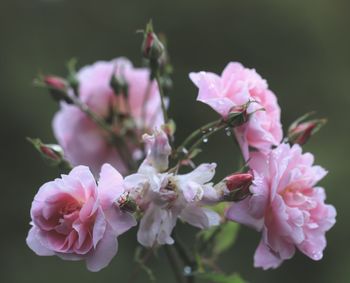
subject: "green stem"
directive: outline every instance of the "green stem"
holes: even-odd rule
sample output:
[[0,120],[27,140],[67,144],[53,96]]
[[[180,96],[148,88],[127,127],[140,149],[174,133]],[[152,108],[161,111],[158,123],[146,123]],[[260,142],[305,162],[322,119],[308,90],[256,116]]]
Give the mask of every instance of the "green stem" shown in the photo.
[[69,99],[71,99],[75,106],[76,106],[84,113],[96,124],[102,129],[108,133],[112,139],[113,143],[119,148],[118,152],[126,165],[127,165],[130,170],[135,170],[136,166],[133,161],[131,153],[127,145],[121,137],[117,136],[115,132],[113,130],[109,125],[105,123],[105,121],[92,111],[90,109],[86,104],[81,101],[80,101],[78,97],[74,95],[75,96],[70,96]]
[[[191,273],[193,273],[197,268],[197,264],[193,257],[188,253],[188,250],[183,243],[177,236],[176,233],[173,233],[173,237],[175,241],[174,245],[177,252],[185,264],[191,268]],[[187,283],[194,283],[195,281],[195,277],[192,275],[194,274],[191,274],[187,276]]]
[[143,98],[142,111],[141,117],[142,117],[143,126],[145,129],[146,125],[146,121],[147,103],[151,93],[151,89],[153,80],[149,79]]
[[149,249],[146,253],[143,258],[138,261],[136,266],[135,266],[133,271],[128,281],[128,283],[133,283],[137,278],[137,277],[142,269],[143,269],[147,272],[148,271],[144,269],[148,268],[145,265],[146,263],[152,255],[153,253],[153,249]]
[[166,108],[165,103],[165,96],[164,91],[161,85],[159,72],[157,72],[155,77],[157,82],[160,95],[161,102],[161,106],[163,114],[164,122],[166,125],[168,122],[168,117]]
[[164,249],[168,259],[171,267],[175,276],[177,282],[180,283],[186,283],[183,275],[181,263],[179,261],[175,250],[173,246],[169,245],[164,245]]
[[193,140],[199,136],[202,136],[204,132],[205,133],[206,133],[211,130],[210,129],[214,130],[216,127],[217,126],[224,122],[223,121],[222,119],[218,119],[218,120],[211,122],[203,126],[202,126],[190,134],[184,141],[177,149],[176,151],[177,153],[181,153],[182,150],[187,147],[188,144]]
[[[224,128],[228,126],[220,120],[220,124],[216,124],[216,127],[210,131],[208,131],[203,135],[199,136],[189,149],[188,151],[184,152],[185,153],[183,157],[179,158],[177,165],[176,166],[178,170],[181,165],[181,161],[188,159],[196,148],[204,141],[208,139],[210,136]],[[182,147],[181,151],[177,153],[179,153],[185,149],[185,147]]]

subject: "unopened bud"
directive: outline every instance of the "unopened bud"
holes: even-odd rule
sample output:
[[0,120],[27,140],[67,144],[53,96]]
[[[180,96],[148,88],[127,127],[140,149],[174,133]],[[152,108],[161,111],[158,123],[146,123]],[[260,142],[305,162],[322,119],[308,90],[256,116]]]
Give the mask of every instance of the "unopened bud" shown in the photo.
[[40,153],[41,157],[45,160],[51,165],[55,166],[59,166],[63,168],[70,168],[70,166],[68,162],[64,159],[64,154],[62,149],[59,145],[55,144],[45,144],[39,139],[35,139],[27,138],[27,139],[35,148]]
[[111,77],[110,82],[110,86],[113,90],[115,95],[118,96],[121,94],[122,94],[127,97],[128,93],[128,84],[123,75],[117,75],[113,74]]
[[238,190],[247,185],[249,186],[251,185],[254,178],[252,174],[248,173],[235,173],[225,178],[226,185],[228,190],[231,192],[235,190]]
[[262,107],[261,107],[249,113],[248,112],[248,107],[253,103],[259,103],[256,101],[248,101],[248,102],[242,105],[232,107],[225,121],[229,126],[234,127],[238,127],[242,125],[248,121],[251,115],[252,115],[256,112],[260,111],[264,111],[266,110]]
[[[230,201],[239,201],[244,199],[251,194],[250,191],[250,186],[252,185],[254,177],[251,173],[235,173],[225,178],[221,183],[225,184],[224,185],[225,191],[223,196],[225,200]],[[222,187],[222,184],[221,186],[218,187]]]
[[154,34],[152,22],[149,22],[146,27],[146,29],[144,33],[144,40],[142,46],[142,53],[144,58],[151,60],[158,60],[162,55],[165,49],[164,46],[155,33]]
[[306,143],[310,138],[313,134],[314,134],[326,123],[326,119],[315,119],[308,121],[302,122],[310,116],[310,114],[306,114],[291,125],[288,131],[288,141],[293,144],[297,144],[302,145]]
[[129,195],[129,192],[124,192],[117,200],[116,202],[120,209],[124,211],[132,213],[136,212],[137,208],[137,205],[134,200],[131,199]]
[[49,87],[57,90],[66,91],[67,87],[67,81],[62,78],[57,76],[49,75],[45,77],[44,76],[43,82]]
[[60,77],[51,75],[50,75],[43,77],[42,81],[45,86],[49,91],[54,100],[59,101],[63,100],[67,102],[67,103],[71,103],[71,101],[68,96],[67,93],[68,88],[68,84],[66,80]]
[[145,143],[146,150],[147,152],[146,161],[150,164],[160,172],[167,170],[169,165],[169,156],[171,153],[171,145],[170,147],[167,134],[162,130],[155,130],[153,135],[144,134],[143,139]]

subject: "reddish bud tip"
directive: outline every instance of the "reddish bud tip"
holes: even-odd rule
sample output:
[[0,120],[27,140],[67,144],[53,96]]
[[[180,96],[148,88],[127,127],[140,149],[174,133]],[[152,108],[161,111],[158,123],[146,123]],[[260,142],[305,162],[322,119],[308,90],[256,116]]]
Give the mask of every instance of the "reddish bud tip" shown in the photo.
[[62,78],[55,76],[47,75],[49,76],[44,77],[43,82],[49,87],[58,90],[65,90],[67,86],[67,82]]
[[57,160],[57,161],[61,159],[61,156],[55,151],[51,148],[45,145],[40,145],[39,149],[42,154],[48,158],[53,160]]
[[306,143],[310,138],[313,134],[314,134],[326,123],[326,119],[315,119],[306,122],[298,123],[293,123],[289,129],[288,132],[288,141],[293,144],[297,144],[302,145]]
[[225,178],[226,185],[227,189],[231,192],[237,190],[239,190],[243,188],[251,185],[254,178],[252,174],[250,173],[235,173]]
[[153,28],[145,31],[144,36],[144,40],[142,46],[142,52],[143,56],[147,59],[154,60],[158,60],[163,54],[165,50],[165,48],[163,44],[159,39],[155,33],[153,32]]

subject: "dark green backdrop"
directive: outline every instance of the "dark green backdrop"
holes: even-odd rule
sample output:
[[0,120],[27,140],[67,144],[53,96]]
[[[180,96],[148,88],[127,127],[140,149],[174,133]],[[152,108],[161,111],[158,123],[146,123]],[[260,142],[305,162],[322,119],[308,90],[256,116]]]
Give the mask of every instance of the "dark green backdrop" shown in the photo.
[[[65,262],[54,257],[36,257],[24,243],[29,224],[29,211],[32,198],[41,184],[57,176],[57,171],[44,165],[33,150],[25,141],[25,136],[41,137],[47,141],[53,141],[50,123],[57,106],[43,91],[31,87],[32,78],[39,72],[65,74],[64,64],[71,57],[78,56],[80,66],[91,63],[99,59],[109,59],[122,55],[130,58],[140,66],[139,48],[141,37],[134,32],[143,26],[148,19],[152,18],[158,30],[167,33],[170,51],[175,70],[174,78],[175,86],[171,96],[171,116],[178,121],[178,139],[182,138],[194,128],[216,116],[208,108],[195,102],[196,91],[186,75],[193,70],[212,70],[219,73],[230,59],[240,61],[247,66],[256,68],[269,82],[270,87],[278,96],[285,128],[293,119],[310,110],[317,110],[321,115],[329,118],[329,124],[305,148],[315,153],[317,162],[329,170],[329,175],[321,184],[327,188],[329,202],[334,204],[338,211],[337,224],[328,235],[328,245],[322,262],[314,262],[299,254],[275,271],[264,271],[252,268],[252,257],[260,236],[253,231],[243,228],[235,247],[223,257],[222,264],[227,271],[238,270],[251,282],[293,282],[343,283],[350,282],[349,219],[350,215],[348,175],[349,165],[349,137],[350,21],[350,0],[254,0],[229,1],[181,0],[172,1],[62,0],[0,0],[0,31],[1,179],[1,202],[0,281],[5,283],[20,282],[87,282],[124,282],[132,269],[133,246],[135,241],[135,231],[121,237],[119,254],[108,268],[98,273],[89,273],[82,262]],[[218,173],[219,177],[233,170],[236,159],[229,139],[221,134],[208,142],[205,160],[219,162]],[[158,261],[153,264],[160,282],[174,282],[160,252]],[[145,276],[141,276],[138,282],[146,282]]]

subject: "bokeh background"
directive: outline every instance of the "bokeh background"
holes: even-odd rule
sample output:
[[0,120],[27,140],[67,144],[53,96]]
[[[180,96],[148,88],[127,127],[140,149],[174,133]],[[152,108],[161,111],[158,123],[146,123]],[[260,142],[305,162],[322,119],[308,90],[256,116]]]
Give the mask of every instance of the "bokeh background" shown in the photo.
[[[242,228],[236,245],[223,256],[221,263],[227,272],[237,270],[250,282],[294,282],[343,283],[350,282],[350,233],[349,220],[350,216],[349,163],[350,134],[349,119],[350,98],[349,93],[350,71],[350,1],[346,0],[218,0],[214,1],[198,0],[157,1],[79,0],[0,0],[0,45],[1,201],[0,282],[36,282],[125,282],[133,268],[132,264],[135,230],[120,237],[120,251],[109,267],[98,273],[89,273],[82,262],[65,262],[54,257],[38,257],[24,244],[29,225],[29,212],[32,198],[41,184],[57,176],[57,170],[46,167],[25,139],[26,136],[39,137],[46,141],[54,141],[51,129],[51,120],[58,107],[46,93],[32,86],[32,79],[40,72],[65,75],[65,63],[72,57],[78,57],[80,67],[101,59],[108,60],[118,56],[128,56],[137,65],[141,64],[140,53],[141,36],[134,32],[152,18],[158,30],[167,34],[171,57],[175,70],[170,112],[178,125],[177,138],[180,140],[193,129],[215,117],[210,109],[195,102],[196,90],[187,77],[190,71],[211,70],[220,73],[228,61],[235,60],[255,69],[267,79],[271,88],[278,96],[285,128],[297,117],[310,110],[317,110],[320,116],[329,117],[329,123],[305,148],[315,153],[317,162],[329,170],[329,174],[321,184],[327,188],[328,201],[336,206],[338,212],[337,225],[328,233],[328,244],[323,261],[314,262],[299,254],[276,270],[264,271],[252,268],[253,254],[260,236],[252,230]],[[237,159],[230,140],[223,134],[209,140],[205,160],[219,162],[218,179],[233,170]],[[152,265],[160,282],[173,282],[169,267],[165,264],[164,256],[161,252]],[[148,282],[143,274],[137,282]],[[191,237],[184,228],[184,237]]]

